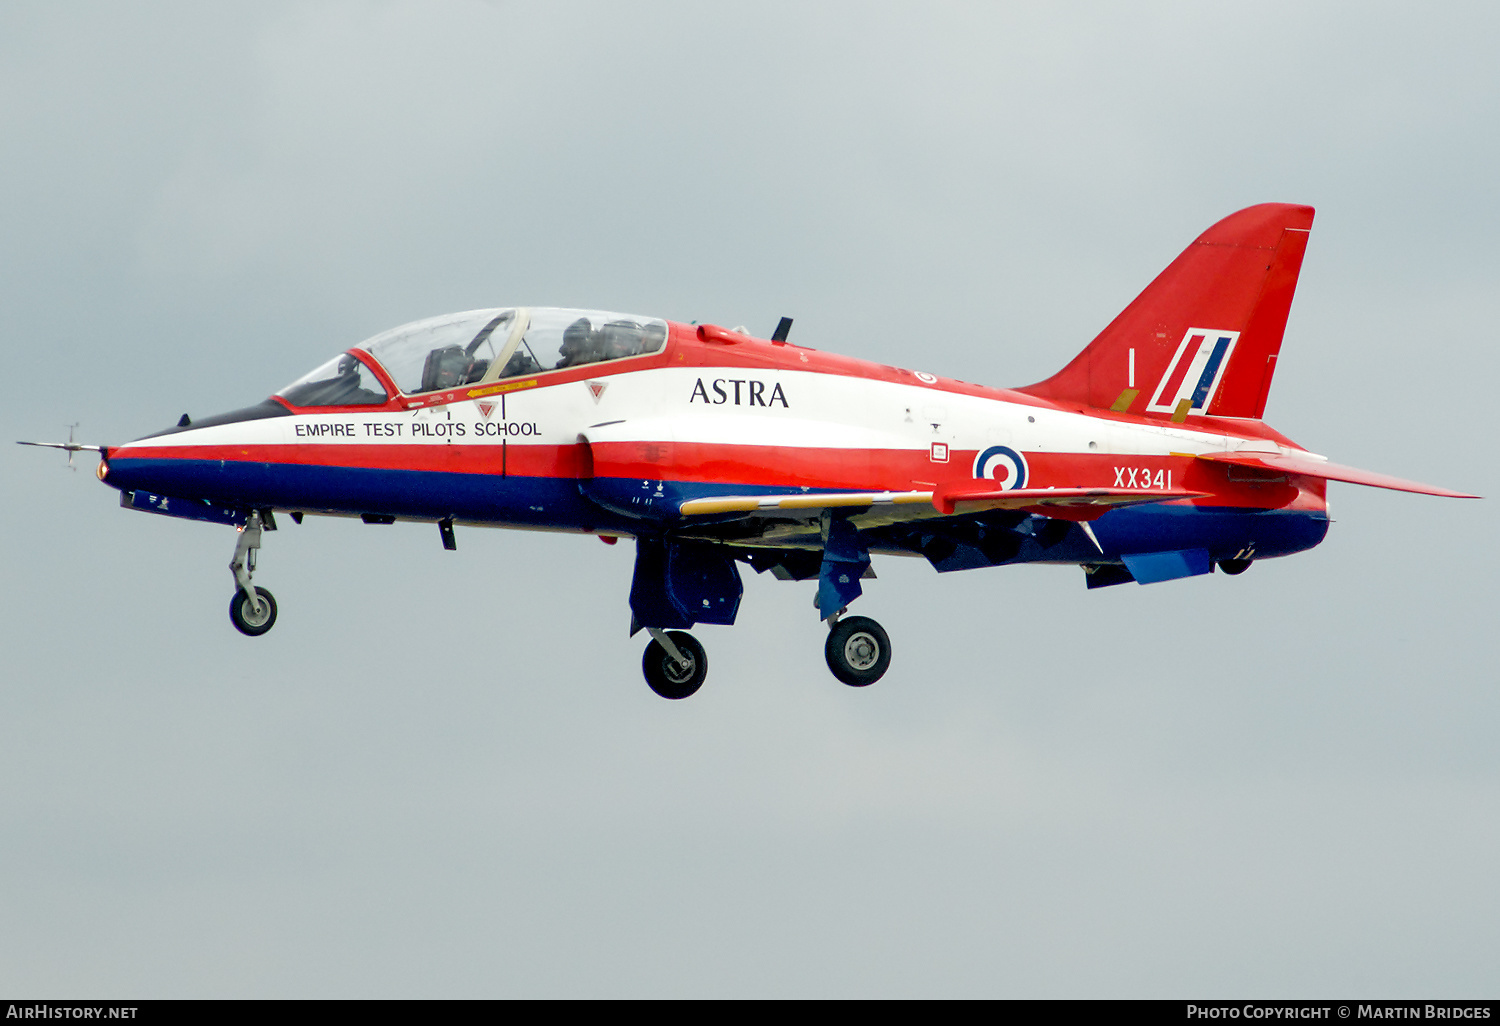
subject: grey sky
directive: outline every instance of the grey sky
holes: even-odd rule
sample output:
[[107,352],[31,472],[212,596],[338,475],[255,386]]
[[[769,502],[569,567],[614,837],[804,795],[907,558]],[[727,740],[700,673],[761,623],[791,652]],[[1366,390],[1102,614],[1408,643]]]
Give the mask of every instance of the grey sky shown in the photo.
[[[1486,995],[1500,984],[1500,702],[1496,686],[1494,501],[1460,502],[1331,485],[1335,524],[1320,549],[1245,573],[1086,593],[1079,570],[1031,567],[938,575],[920,561],[881,559],[858,609],[890,630],[896,658],[885,680],[856,692],[828,676],[810,587],[750,577],[736,628],[704,628],[711,677],[691,701],[663,703],[639,679],[640,641],[626,638],[630,545],[470,529],[447,554],[430,528],[312,521],[268,535],[258,576],[282,606],[277,630],[253,642],[228,625],[230,530],[122,512],[83,464],[5,444],[0,723],[0,991],[37,996],[891,996]],[[469,4],[6,4],[0,8],[0,356],[10,391],[0,437],[122,442],[175,421],[253,403],[364,336],[431,313],[513,303],[587,306],[769,330],[787,314],[801,343],[1002,386],[1035,382],[1064,364],[1200,231],[1235,208],[1270,200],[1313,203],[1318,216],[1266,416],[1281,431],[1335,461],[1500,496],[1493,453],[1500,101],[1494,5],[1210,4]]]

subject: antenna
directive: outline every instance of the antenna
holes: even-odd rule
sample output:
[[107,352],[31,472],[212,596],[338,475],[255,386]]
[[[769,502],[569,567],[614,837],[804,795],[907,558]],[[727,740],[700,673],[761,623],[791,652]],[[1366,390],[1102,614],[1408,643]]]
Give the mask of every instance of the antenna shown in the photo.
[[18,441],[17,444],[65,450],[68,454],[68,468],[76,471],[73,461],[73,454],[80,451],[90,451],[99,453],[102,459],[107,453],[107,446],[76,443],[75,438],[75,432],[79,424],[76,423],[69,425],[69,440],[65,442],[46,442]]

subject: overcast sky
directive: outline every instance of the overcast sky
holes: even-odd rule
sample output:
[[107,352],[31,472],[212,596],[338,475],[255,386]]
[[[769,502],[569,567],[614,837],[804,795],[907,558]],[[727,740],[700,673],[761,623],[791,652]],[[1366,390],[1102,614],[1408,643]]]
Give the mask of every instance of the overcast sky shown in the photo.
[[[257,576],[281,606],[275,631],[249,640],[229,626],[231,530],[120,511],[93,462],[1,446],[0,993],[40,997],[827,996],[1489,996],[1500,987],[1500,779],[1496,505],[1331,485],[1334,524],[1321,548],[1246,572],[1088,593],[1077,568],[1027,567],[937,575],[922,561],[881,558],[858,606],[892,634],[893,669],[871,689],[842,687],[826,671],[811,587],[747,575],[738,626],[701,628],[711,676],[691,701],[664,703],[645,688],[626,603],[633,547],[568,536],[461,529],[451,554],[431,527],[314,520],[267,535]],[[254,403],[366,335],[433,313],[506,304],[585,306],[769,330],[786,314],[800,343],[1004,387],[1056,371],[1209,223],[1256,201],[1310,202],[1319,210],[1266,416],[1280,431],[1337,461],[1497,497],[1495,453],[1500,9],[1491,4],[1130,4],[58,3],[0,5],[0,365],[9,388],[0,438],[119,443],[175,422]]]

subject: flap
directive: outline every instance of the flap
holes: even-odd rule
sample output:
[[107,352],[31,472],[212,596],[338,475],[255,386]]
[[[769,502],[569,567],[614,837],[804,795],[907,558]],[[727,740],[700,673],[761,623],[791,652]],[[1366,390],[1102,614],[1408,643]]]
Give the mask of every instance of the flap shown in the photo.
[[1197,498],[1208,493],[1176,489],[1066,488],[1001,490],[988,480],[941,486],[935,491],[806,493],[751,496],[726,496],[687,500],[680,504],[679,513],[684,516],[719,516],[736,513],[750,515],[803,510],[810,515],[824,509],[854,509],[906,508],[906,519],[1004,509],[1021,510],[1073,521],[1093,520],[1117,506]]
[[942,486],[934,494],[933,505],[944,514],[973,512],[988,509],[1023,509],[1065,519],[1086,520],[1095,519],[1113,507],[1202,497],[1207,494],[1183,489],[1099,488],[998,489],[989,481],[977,481],[970,483]]
[[923,491],[904,492],[826,493],[808,493],[755,496],[726,496],[687,500],[680,505],[679,512],[684,516],[720,515],[734,512],[751,513],[783,510],[818,510],[826,508],[841,508],[910,505],[920,505],[932,502],[934,493]]

